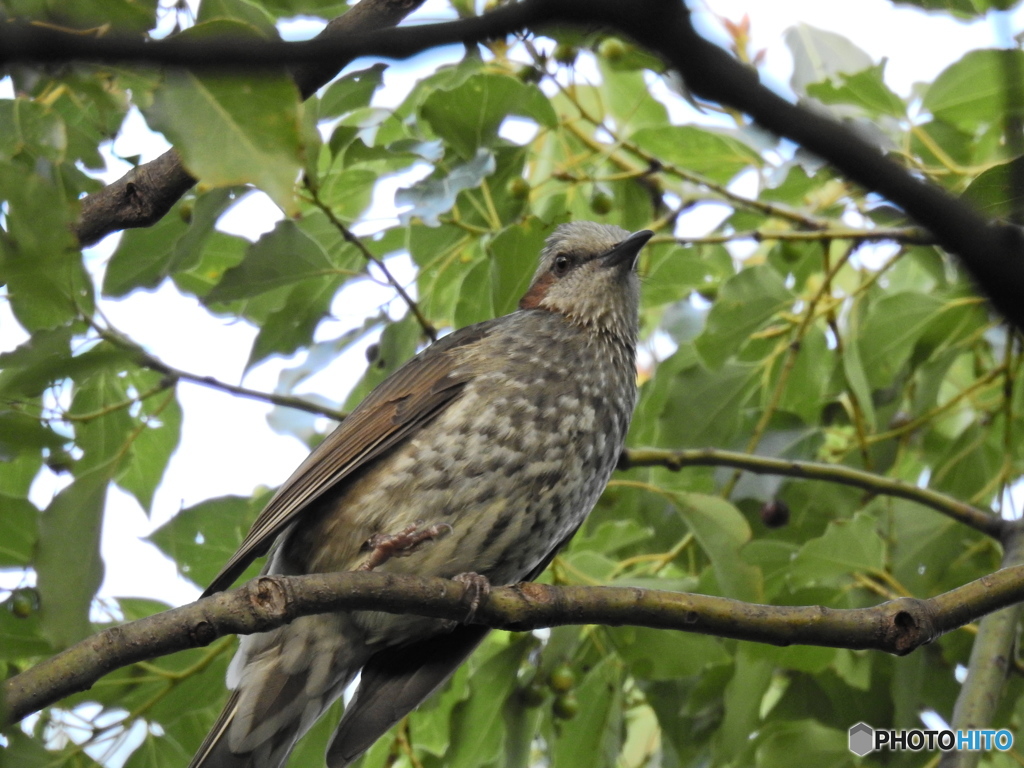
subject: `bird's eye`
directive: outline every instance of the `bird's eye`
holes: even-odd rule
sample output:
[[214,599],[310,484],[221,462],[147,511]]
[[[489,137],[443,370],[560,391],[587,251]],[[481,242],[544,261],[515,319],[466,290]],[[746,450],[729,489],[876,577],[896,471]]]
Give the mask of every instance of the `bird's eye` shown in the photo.
[[564,254],[559,254],[555,256],[552,267],[553,273],[558,277],[562,277],[570,270],[571,264],[570,258]]

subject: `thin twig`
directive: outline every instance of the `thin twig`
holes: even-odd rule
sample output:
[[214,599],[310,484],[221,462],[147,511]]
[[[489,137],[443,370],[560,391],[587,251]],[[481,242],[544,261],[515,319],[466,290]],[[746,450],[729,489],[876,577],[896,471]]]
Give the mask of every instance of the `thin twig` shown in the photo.
[[848,466],[774,458],[724,450],[702,449],[673,451],[650,449],[627,449],[620,458],[618,469],[658,466],[677,471],[689,466],[715,466],[732,467],[760,474],[771,474],[827,481],[859,488],[872,493],[902,498],[922,504],[980,532],[998,539],[1002,536],[1006,525],[1005,521],[984,510],[928,488],[921,488],[899,480],[852,468]]
[[99,326],[94,323],[92,325],[102,339],[130,353],[135,363],[142,367],[161,373],[165,376],[176,381],[186,381],[239,396],[270,403],[279,406],[292,408],[328,418],[340,422],[348,415],[341,411],[312,403],[302,398],[265,392],[227,383],[212,377],[193,373],[171,366],[153,355],[120,333]]
[[311,200],[316,207],[321,210],[346,241],[357,249],[368,262],[377,266],[390,284],[404,301],[424,332],[433,343],[437,340],[437,333],[436,329],[423,314],[417,303],[390,272],[384,262],[370,251],[335,215],[328,205],[322,201],[317,191],[307,178],[305,184]]

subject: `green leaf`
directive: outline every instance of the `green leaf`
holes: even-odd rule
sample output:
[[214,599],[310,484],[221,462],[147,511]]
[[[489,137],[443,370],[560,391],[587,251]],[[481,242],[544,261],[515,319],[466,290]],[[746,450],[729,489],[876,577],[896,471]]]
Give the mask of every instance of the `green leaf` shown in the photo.
[[55,161],[62,160],[67,147],[67,134],[65,126],[59,115],[43,104],[26,98],[16,98],[8,100],[0,100],[0,159],[9,160],[22,153]]
[[966,131],[973,133],[990,125],[1000,125],[1005,117],[1008,78],[1016,78],[1019,82],[1024,65],[1024,51],[976,50],[967,53],[959,60],[942,71],[925,93],[922,105],[936,118]]
[[622,744],[622,725],[625,671],[621,662],[613,655],[608,655],[591,670],[578,686],[577,694],[582,704],[577,715],[563,724],[558,733],[552,752],[552,764],[564,768],[593,768],[597,766],[615,766]]
[[873,305],[864,320],[860,337],[860,354],[864,370],[870,384],[874,389],[890,385],[910,356],[917,342],[935,315],[942,309],[944,302],[937,296],[915,292],[905,292],[886,296]]
[[368,106],[374,93],[383,81],[383,76],[388,64],[378,63],[367,68],[349,73],[331,83],[320,98],[319,109],[319,118],[323,119],[340,116],[357,108]]
[[709,666],[728,662],[731,657],[723,648],[720,640],[704,635],[639,627],[618,627],[607,630],[615,645],[617,654],[629,667],[629,671],[633,676],[646,680],[671,680],[696,675]]
[[219,19],[225,19],[241,21],[258,30],[268,37],[276,37],[275,18],[254,0],[203,0],[199,7],[196,17],[196,25]]
[[681,515],[711,561],[719,588],[723,596],[759,603],[763,598],[760,570],[746,562],[741,556],[741,549],[751,540],[751,531],[746,519],[735,506],[718,497],[700,494],[672,493]]
[[716,372],[709,371],[699,363],[695,363],[673,374],[668,386],[674,394],[666,403],[658,417],[660,433],[657,444],[675,447],[701,447],[729,444],[739,428],[743,408],[749,399],[757,383],[757,370],[752,366],[728,363]]
[[502,316],[515,310],[521,297],[526,293],[536,267],[540,253],[550,229],[541,221],[533,216],[520,223],[506,228],[494,237],[487,246],[492,262],[490,289],[493,306],[493,316]]
[[[223,186],[251,183],[263,190],[289,215],[297,212],[293,185],[302,166],[298,90],[289,76],[264,73],[249,75],[203,75],[182,71],[170,71],[164,83],[155,93],[152,106],[145,110],[147,121],[173,143],[191,173],[209,186]],[[242,35],[249,28],[239,22],[215,21],[193,27],[181,35],[196,38],[207,37],[210,33]]]
[[[750,735],[756,732],[761,724],[760,707],[772,680],[773,668],[772,657],[777,651],[772,648],[759,647],[753,644],[741,644],[736,652],[733,676],[725,687],[722,703],[724,714],[721,724],[716,733],[716,749],[720,761],[732,760],[750,749]],[[749,764],[748,760],[736,760],[736,764]]]
[[80,477],[58,494],[39,518],[39,536],[35,560],[40,598],[41,630],[45,638],[57,648],[64,648],[88,636],[92,631],[89,619],[90,605],[103,579],[104,567],[100,552],[100,537],[104,505],[109,475],[99,468]]
[[839,74],[833,79],[808,85],[807,94],[826,104],[851,104],[861,107],[866,114],[873,116],[886,115],[902,119],[906,114],[906,104],[884,83],[884,74],[885,66],[884,62],[853,74]]
[[852,573],[881,570],[884,565],[884,545],[876,530],[875,520],[869,515],[859,512],[852,520],[837,520],[830,523],[824,535],[809,541],[803,546],[793,561],[789,576],[793,585],[835,584],[849,578]]
[[[856,398],[864,417],[865,422],[870,428],[874,429],[877,423],[871,388],[861,354],[859,343],[851,343],[846,345],[842,357],[843,373],[850,390]],[[861,310],[856,304],[850,311],[849,320],[849,329],[854,339],[858,340],[863,338],[860,319]]]
[[291,220],[285,219],[251,246],[242,262],[226,271],[221,281],[205,296],[204,301],[208,304],[255,296],[277,288],[313,278],[331,277],[335,274],[334,265],[323,249]]
[[638,130],[649,127],[663,128],[669,121],[667,111],[660,102],[650,97],[649,91],[643,72],[620,69],[610,63],[603,57],[598,57],[603,83],[603,90],[607,97],[607,106],[623,136],[628,136]]
[[639,130],[631,137],[638,146],[655,156],[664,163],[675,165],[686,171],[700,174],[714,182],[727,183],[740,172],[752,166],[759,167],[762,162],[759,154],[742,142],[724,133],[692,126],[670,126],[650,127]]
[[[182,413],[175,392],[172,388],[143,401],[138,430],[133,436],[129,461],[117,478],[117,484],[133,495],[147,513],[151,511],[154,494],[163,477],[171,456],[178,447],[181,434]],[[134,387],[143,391],[154,385],[159,379],[159,374],[147,371],[132,375]]]
[[91,29],[108,25],[119,34],[133,33],[142,34],[153,28],[156,22],[157,0],[78,0],[68,6],[58,6],[59,10],[51,11],[53,20],[69,27],[83,29]]
[[478,260],[466,274],[459,289],[459,298],[455,308],[454,323],[457,327],[463,327],[493,318],[495,314],[492,304],[490,289],[494,283],[492,276],[492,264],[486,260]]
[[492,73],[480,73],[471,76],[453,88],[433,91],[421,105],[421,115],[439,137],[445,140],[458,154],[467,159],[476,155],[479,148],[491,146],[497,136],[498,129],[507,116],[514,115],[530,118],[547,127],[554,127],[558,120],[546,97],[535,85],[522,82],[507,75]]
[[0,410],[0,462],[12,461],[24,451],[37,452],[45,448],[58,449],[66,440],[55,433],[43,422],[20,411]]
[[320,321],[329,314],[331,305],[337,291],[345,280],[340,277],[333,280],[310,280],[299,284],[290,292],[282,307],[270,314],[262,325],[252,347],[246,366],[246,372],[273,354],[290,355],[301,347],[310,345],[313,340],[313,335]]
[[794,70],[789,84],[798,95],[805,94],[808,85],[829,79],[841,74],[854,74],[871,67],[874,63],[870,56],[844,36],[801,23],[788,29],[785,33],[785,41],[792,53],[794,61]]
[[695,347],[710,368],[717,369],[731,356],[737,352],[750,335],[759,329],[779,312],[791,306],[794,298],[777,272],[766,265],[758,265],[741,271],[724,282],[707,318],[704,332],[695,340]]
[[0,200],[7,200],[9,209],[5,217],[8,237],[0,238],[0,283],[6,282],[10,307],[19,323],[30,331],[55,328],[75,320],[81,312],[91,312],[93,308],[93,286],[70,228],[78,203],[65,200],[61,190],[39,175],[30,175],[0,163]]
[[[343,221],[350,222],[357,220],[369,204],[372,198],[374,186],[378,179],[378,174],[368,169],[350,169],[332,173],[321,182],[320,195],[323,202],[328,205],[335,216]],[[335,236],[340,238],[340,234],[335,229]]]
[[443,175],[433,175],[416,183],[408,188],[399,189],[395,196],[395,205],[401,207],[409,206],[409,209],[400,211],[399,218],[403,224],[407,224],[415,217],[421,219],[429,225],[436,226],[440,223],[438,217],[447,212],[454,206],[458,195],[462,190],[479,186],[487,176],[495,173],[496,165],[494,154],[481,148],[472,159],[466,162],[456,165]]
[[31,564],[32,556],[38,535],[39,510],[27,499],[4,494],[0,494],[0,560],[0,567],[26,567]]
[[83,455],[73,468],[77,476],[113,461],[112,471],[119,471],[127,461],[125,448],[130,448],[131,438],[137,426],[127,408],[116,407],[129,401],[131,397],[119,366],[112,366],[98,370],[78,384],[70,410],[71,415],[78,418],[75,425],[75,440]]
[[851,762],[847,732],[836,728],[830,728],[812,719],[771,723],[759,734],[756,752],[758,768],[817,768],[824,765],[842,765]]
[[502,710],[505,701],[515,688],[515,677],[527,648],[525,643],[514,643],[496,653],[473,669],[469,681],[471,696],[456,706],[452,718],[452,747],[445,758],[446,768],[473,768],[491,763],[500,756],[504,737],[504,728],[502,720]]
[[987,169],[973,179],[964,192],[963,199],[969,202],[986,217],[1006,219],[1019,214],[1024,207],[1024,193],[1020,190],[1016,180],[1024,170],[1024,158],[1015,158],[1009,162],[997,165]]
[[400,321],[387,325],[381,335],[375,363],[369,367],[363,377],[350,394],[346,401],[344,410],[350,411],[374,388],[415,354],[417,345],[421,337],[421,328],[412,317],[408,315]]
[[227,496],[210,499],[183,510],[146,538],[176,562],[180,574],[204,587],[212,581],[223,565],[237,549],[267,497],[263,494],[256,498]]

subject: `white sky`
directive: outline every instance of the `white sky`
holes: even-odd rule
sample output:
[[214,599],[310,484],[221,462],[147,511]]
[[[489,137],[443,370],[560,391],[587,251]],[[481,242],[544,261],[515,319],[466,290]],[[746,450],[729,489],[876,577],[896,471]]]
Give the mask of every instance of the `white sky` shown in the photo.
[[[179,604],[193,600],[200,590],[175,574],[173,564],[140,539],[179,510],[213,496],[251,493],[256,486],[278,486],[307,454],[295,438],[278,435],[268,429],[265,419],[270,406],[185,383],[177,389],[185,415],[181,444],[158,491],[151,520],[124,492],[111,491],[102,544],[107,573],[100,596],[148,596]],[[751,17],[754,48],[767,48],[766,81],[779,91],[785,90],[792,64],[782,38],[785,30],[799,21],[847,36],[875,59],[888,58],[887,81],[899,94],[906,95],[915,81],[929,81],[966,51],[1003,42],[1023,27],[1019,18],[986,19],[969,25],[895,6],[886,0],[850,0],[841,3],[818,0],[777,0],[773,3],[732,0],[699,0],[693,4],[702,30],[719,41],[725,40],[715,14],[737,21],[747,12]],[[101,308],[112,323],[172,366],[238,384],[256,330],[243,323],[228,323],[210,316],[194,302],[166,285],[154,292],[138,292],[121,301],[104,301]],[[365,283],[356,292],[349,291],[334,302],[335,321],[319,331],[318,338],[334,337],[391,296],[390,292]],[[264,196],[255,196],[221,219],[220,228],[255,239],[281,215]],[[363,347],[357,347],[307,386],[340,401],[363,369]],[[113,147],[119,156],[141,154],[146,161],[168,147],[160,136],[149,132],[137,114],[127,124]],[[286,361],[272,360],[247,375],[244,385],[271,392]],[[5,302],[0,301],[0,351],[10,350],[26,337],[12,318]],[[421,59],[394,66],[387,72],[392,104],[395,90],[405,91]],[[393,218],[391,198],[395,184],[377,197],[370,219]],[[90,264],[99,271],[116,243],[116,234],[90,251]],[[55,490],[54,478],[45,476],[34,486],[34,502],[44,507]],[[415,17],[423,20],[439,20],[438,4],[430,1]],[[289,25],[286,36],[293,38],[316,30],[306,22]],[[107,178],[118,178],[128,167],[114,164]],[[21,577],[0,576],[0,584],[13,587]],[[0,95],[9,96],[9,83],[0,83]]]

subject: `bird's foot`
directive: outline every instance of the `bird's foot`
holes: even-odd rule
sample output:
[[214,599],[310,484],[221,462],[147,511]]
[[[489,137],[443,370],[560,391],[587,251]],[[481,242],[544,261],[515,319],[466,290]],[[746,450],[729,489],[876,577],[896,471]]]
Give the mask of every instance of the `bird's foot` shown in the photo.
[[480,605],[481,601],[489,595],[491,590],[491,585],[486,576],[473,572],[466,572],[455,575],[452,580],[462,584],[466,587],[462,599],[467,605],[467,616],[462,620],[462,624],[471,624],[475,618],[476,612]]
[[446,523],[438,523],[424,528],[422,521],[418,521],[395,534],[373,534],[364,545],[371,551],[367,559],[357,570],[364,571],[371,571],[393,558],[410,556],[421,543],[442,538],[452,533],[452,526]]

